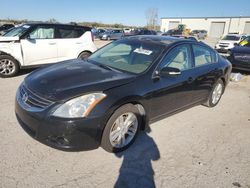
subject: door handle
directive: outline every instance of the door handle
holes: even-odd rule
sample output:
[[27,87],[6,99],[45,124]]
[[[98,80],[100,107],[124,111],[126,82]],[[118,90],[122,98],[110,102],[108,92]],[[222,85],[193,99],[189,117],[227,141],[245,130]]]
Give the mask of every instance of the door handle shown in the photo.
[[55,42],[49,42],[49,45],[55,45],[57,43]]
[[187,81],[187,83],[191,84],[194,80],[192,77],[189,77]]

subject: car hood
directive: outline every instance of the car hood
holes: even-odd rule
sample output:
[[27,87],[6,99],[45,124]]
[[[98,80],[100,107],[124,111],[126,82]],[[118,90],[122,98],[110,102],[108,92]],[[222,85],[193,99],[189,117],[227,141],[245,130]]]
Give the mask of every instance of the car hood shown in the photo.
[[103,68],[85,61],[79,60],[70,60],[51,66],[36,70],[25,78],[24,84],[30,91],[39,96],[53,101],[62,101],[91,92],[101,92],[130,82],[135,79],[135,75],[118,72],[111,70]]
[[246,53],[250,54],[250,47],[240,46],[235,46],[231,51],[234,53]]
[[1,38],[0,36],[0,42],[5,42],[14,41],[18,41],[19,39],[19,37],[6,37],[2,36]]

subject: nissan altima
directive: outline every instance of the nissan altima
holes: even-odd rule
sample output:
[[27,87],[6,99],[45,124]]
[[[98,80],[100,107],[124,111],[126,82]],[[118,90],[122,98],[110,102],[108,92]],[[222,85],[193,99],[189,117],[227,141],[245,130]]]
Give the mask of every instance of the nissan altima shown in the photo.
[[100,146],[109,152],[119,152],[129,147],[135,140],[139,132],[145,129],[149,123],[194,106],[202,104],[209,107],[213,107],[217,105],[229,81],[229,77],[232,67],[229,61],[219,56],[216,51],[203,43],[197,41],[161,36],[133,36],[113,42],[98,50],[86,60],[71,60],[37,70],[27,76],[17,90],[15,110],[16,116],[20,124],[29,135],[42,143],[55,148],[68,151],[78,151],[94,149]]

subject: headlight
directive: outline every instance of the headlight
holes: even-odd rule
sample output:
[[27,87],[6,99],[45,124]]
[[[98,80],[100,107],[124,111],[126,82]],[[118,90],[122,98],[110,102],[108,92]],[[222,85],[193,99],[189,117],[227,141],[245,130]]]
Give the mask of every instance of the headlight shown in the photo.
[[103,37],[107,37],[106,33],[105,35],[104,33]]
[[92,93],[90,94],[84,95],[70,100],[65,103],[56,109],[54,113],[53,112],[53,116],[69,118],[73,118],[86,117],[90,112],[96,105],[98,103],[107,96],[103,93]]

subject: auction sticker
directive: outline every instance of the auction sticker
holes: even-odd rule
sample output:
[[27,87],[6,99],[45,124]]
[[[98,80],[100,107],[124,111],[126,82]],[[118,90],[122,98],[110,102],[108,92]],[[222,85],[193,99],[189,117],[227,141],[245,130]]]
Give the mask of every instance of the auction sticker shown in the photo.
[[151,55],[152,53],[152,51],[151,50],[147,50],[142,48],[137,48],[133,51],[136,53],[147,55]]

